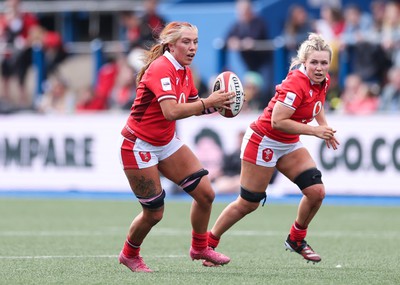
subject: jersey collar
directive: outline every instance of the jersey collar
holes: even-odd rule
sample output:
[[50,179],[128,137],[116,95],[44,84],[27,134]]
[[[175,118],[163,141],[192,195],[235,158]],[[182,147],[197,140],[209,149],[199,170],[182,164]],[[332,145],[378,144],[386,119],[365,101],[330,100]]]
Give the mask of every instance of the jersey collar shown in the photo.
[[178,70],[184,70],[184,67],[178,63],[178,62],[169,51],[166,50],[164,53],[164,56],[173,64],[177,71]]

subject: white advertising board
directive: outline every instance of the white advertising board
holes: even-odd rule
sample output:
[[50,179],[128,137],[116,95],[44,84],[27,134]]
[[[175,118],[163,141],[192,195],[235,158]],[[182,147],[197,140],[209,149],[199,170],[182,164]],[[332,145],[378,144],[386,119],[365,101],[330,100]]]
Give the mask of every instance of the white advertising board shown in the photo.
[[128,191],[126,180],[119,162],[118,154],[120,138],[120,132],[126,120],[126,116],[94,114],[63,116],[25,115],[5,116],[0,119],[0,190],[20,190],[61,191],[66,190],[89,191]]
[[[21,114],[0,117],[0,191],[101,191],[129,192],[128,184],[121,168],[118,155],[120,139],[120,132],[126,120],[127,114],[104,113],[67,116],[52,116]],[[337,137],[341,143],[338,150],[327,149],[322,140],[315,137],[303,136],[302,141],[309,150],[323,174],[323,179],[328,195],[359,195],[400,196],[400,116],[352,116],[330,115],[327,120],[331,126],[337,129]],[[195,151],[194,137],[204,128],[212,129],[219,135],[225,152],[232,152],[238,144],[238,133],[246,129],[250,122],[257,118],[256,114],[243,114],[229,120],[217,114],[199,117],[193,117],[178,121],[178,136]],[[274,190],[282,194],[299,193],[297,187],[280,174],[274,184]]]

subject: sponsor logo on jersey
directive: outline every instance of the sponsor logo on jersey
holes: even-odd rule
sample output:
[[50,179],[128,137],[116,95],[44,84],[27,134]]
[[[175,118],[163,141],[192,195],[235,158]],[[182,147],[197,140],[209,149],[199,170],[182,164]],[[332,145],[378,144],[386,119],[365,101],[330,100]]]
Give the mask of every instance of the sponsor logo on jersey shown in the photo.
[[291,92],[288,92],[286,95],[285,100],[284,98],[284,103],[290,106],[292,106],[295,100],[296,96],[296,94]]
[[168,78],[162,78],[161,81],[162,89],[165,91],[173,90],[172,89],[170,78],[166,77]]
[[179,103],[186,103],[186,96],[184,92],[182,92],[179,97],[178,100]]
[[313,95],[313,90],[310,90],[309,93],[310,97],[314,96]]
[[320,112],[322,108],[322,103],[321,101],[317,101],[317,103],[316,101],[313,109],[313,117],[317,116]]

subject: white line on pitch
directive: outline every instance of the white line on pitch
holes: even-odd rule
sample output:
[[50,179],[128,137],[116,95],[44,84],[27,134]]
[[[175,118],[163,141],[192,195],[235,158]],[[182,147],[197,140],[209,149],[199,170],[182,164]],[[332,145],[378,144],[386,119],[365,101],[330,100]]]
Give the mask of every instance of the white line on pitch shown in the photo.
[[[116,258],[119,256],[117,255],[74,255],[68,256],[61,255],[57,256],[0,256],[0,259],[75,259],[94,258]],[[154,258],[179,258],[188,257],[185,255],[165,255],[163,256],[149,256],[147,257]]]
[[[113,236],[120,236],[122,231],[120,231],[105,229],[104,231],[100,230],[92,231],[23,231],[0,231],[0,237],[9,237],[28,236],[32,237],[39,236],[47,236],[51,237],[64,236],[62,237],[71,236]],[[360,237],[377,238],[381,239],[384,238],[388,239],[395,238],[395,239],[399,237],[399,231],[390,231],[379,232],[355,231],[322,231],[320,232],[316,231],[312,233],[313,236],[326,237],[334,237],[338,238],[343,237]],[[270,236],[274,237],[279,236],[283,236],[287,234],[287,232],[281,231],[270,231],[238,230],[233,230],[226,233],[226,235],[235,236]],[[189,235],[191,231],[185,230],[181,230],[169,228],[154,228],[150,234],[154,236],[170,236]]]

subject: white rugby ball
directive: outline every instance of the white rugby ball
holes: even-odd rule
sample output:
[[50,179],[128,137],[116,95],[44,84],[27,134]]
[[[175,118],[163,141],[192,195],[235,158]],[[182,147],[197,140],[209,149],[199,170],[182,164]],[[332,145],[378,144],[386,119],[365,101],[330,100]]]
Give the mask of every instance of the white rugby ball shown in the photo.
[[223,90],[227,92],[234,91],[235,95],[234,102],[230,104],[230,110],[221,108],[217,111],[223,116],[229,118],[234,117],[239,114],[243,106],[245,96],[243,87],[241,82],[238,76],[234,73],[230,71],[226,71],[219,74],[216,78],[213,84],[213,92],[219,90]]

